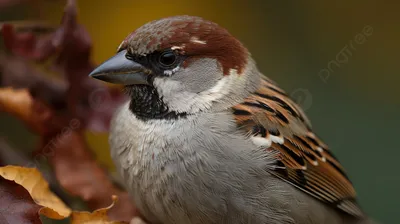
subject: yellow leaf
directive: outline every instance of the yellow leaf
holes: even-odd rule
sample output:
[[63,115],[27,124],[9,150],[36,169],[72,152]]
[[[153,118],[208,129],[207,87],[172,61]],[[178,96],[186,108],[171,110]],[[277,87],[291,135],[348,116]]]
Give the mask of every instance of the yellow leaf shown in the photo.
[[0,88],[0,111],[4,111],[8,113],[14,114],[18,117],[24,120],[28,119],[29,114],[26,114],[30,111],[31,103],[32,105],[31,98],[31,97],[29,93],[26,89],[16,89],[8,87],[4,88]]
[[4,167],[0,167],[0,175],[4,178],[8,180],[13,181],[25,188],[29,193],[35,202],[35,203],[44,207],[40,209],[40,214],[41,214],[53,219],[63,219],[69,217],[71,213],[71,211],[54,193],[50,191],[47,181],[46,181],[38,170],[34,168],[29,168],[14,166],[6,166]]
[[92,212],[93,213],[83,211],[83,212],[74,211],[71,216],[71,224],[125,224],[126,222],[111,221],[108,219],[107,212],[109,210],[113,207],[117,200],[117,196],[113,195],[112,200],[113,198],[113,200],[112,204],[108,207],[99,209]]

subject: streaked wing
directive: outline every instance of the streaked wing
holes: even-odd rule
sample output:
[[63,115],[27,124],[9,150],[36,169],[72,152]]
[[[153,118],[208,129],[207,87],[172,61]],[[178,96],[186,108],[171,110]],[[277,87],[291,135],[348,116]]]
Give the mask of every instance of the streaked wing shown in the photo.
[[275,150],[279,151],[276,169],[272,171],[273,174],[307,193],[312,196],[341,210],[351,215],[359,217],[364,216],[362,211],[357,204],[355,191],[342,166],[329,150],[327,146],[312,132],[310,123],[302,110],[280,89],[271,81],[265,78],[262,82],[261,88],[248,98],[242,103],[233,107],[233,112],[239,126],[251,134],[251,137],[256,144],[263,146],[268,150]]

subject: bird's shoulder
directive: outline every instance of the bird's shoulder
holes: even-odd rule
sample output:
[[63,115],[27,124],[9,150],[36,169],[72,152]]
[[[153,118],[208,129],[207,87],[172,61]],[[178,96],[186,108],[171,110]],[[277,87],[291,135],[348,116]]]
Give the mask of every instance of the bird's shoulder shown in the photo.
[[327,145],[320,140],[312,130],[310,122],[300,107],[281,89],[272,81],[264,77],[259,88],[241,103],[232,107],[233,112],[238,128],[245,131],[250,137],[256,145],[263,147],[268,151],[277,151],[277,164],[271,173],[317,199],[333,206],[355,217],[362,217],[363,213],[356,201],[356,193],[351,182],[347,176],[342,166],[338,160],[329,149]]

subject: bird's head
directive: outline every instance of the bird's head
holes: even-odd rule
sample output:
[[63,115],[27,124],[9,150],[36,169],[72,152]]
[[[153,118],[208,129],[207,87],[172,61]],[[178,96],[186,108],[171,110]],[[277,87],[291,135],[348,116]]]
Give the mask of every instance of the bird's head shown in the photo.
[[131,98],[130,108],[134,114],[141,118],[148,119],[173,118],[212,110],[221,110],[231,107],[245,98],[248,94],[256,89],[260,80],[260,75],[247,49],[225,29],[214,23],[198,17],[186,16],[176,16],[150,22],[142,26],[132,33],[123,41],[118,49],[118,53],[95,69],[89,76],[105,81],[124,85]]

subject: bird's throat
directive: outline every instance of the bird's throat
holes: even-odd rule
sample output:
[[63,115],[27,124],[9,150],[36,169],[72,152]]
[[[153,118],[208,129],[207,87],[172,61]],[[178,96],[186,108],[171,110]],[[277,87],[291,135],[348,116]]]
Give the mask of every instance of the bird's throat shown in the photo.
[[138,118],[142,120],[157,119],[175,119],[188,115],[185,113],[179,113],[174,111],[170,111],[167,105],[163,102],[162,97],[160,97],[157,91],[153,86],[145,85],[133,85],[131,86],[126,86],[125,88],[131,99],[130,103],[129,108],[134,115]]

